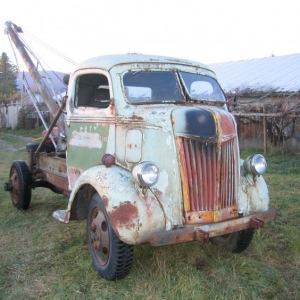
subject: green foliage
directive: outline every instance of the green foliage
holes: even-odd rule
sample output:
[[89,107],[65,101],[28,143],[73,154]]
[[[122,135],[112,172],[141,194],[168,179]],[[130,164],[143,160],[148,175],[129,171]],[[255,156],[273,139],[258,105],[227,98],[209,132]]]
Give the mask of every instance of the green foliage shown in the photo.
[[28,115],[33,112],[35,112],[35,107],[30,105],[31,106],[27,105],[29,106],[24,106],[20,109],[18,117],[18,122],[16,128],[17,129],[23,129],[27,130],[35,128],[35,127],[37,123],[37,119],[32,118],[28,118]]
[[10,99],[17,91],[16,76],[17,78],[17,67],[10,62],[9,58],[5,52],[3,52],[0,58],[0,94],[1,100],[10,100]]
[[[59,222],[52,217],[52,211],[59,209],[66,209],[67,199],[41,187],[33,190],[32,206],[26,212],[17,210],[12,206],[9,194],[0,189],[0,299],[147,299],[225,299],[298,299],[300,292],[300,254],[300,242],[299,229],[300,207],[299,203],[300,191],[299,156],[267,154],[269,169],[265,176],[270,189],[271,201],[270,207],[279,209],[276,219],[257,231],[250,247],[242,254],[234,254],[208,243],[204,244],[192,243],[154,248],[149,245],[134,246],[134,260],[132,269],[128,277],[120,281],[110,282],[99,278],[92,266],[85,235],[85,221],[73,222],[66,225]],[[7,134],[12,132],[0,131],[0,187],[7,181],[10,166],[14,159],[27,159],[27,153],[23,150],[18,150],[25,146],[27,141]],[[290,168],[296,168],[296,173],[291,173]],[[249,153],[242,153],[242,157],[247,157]]]

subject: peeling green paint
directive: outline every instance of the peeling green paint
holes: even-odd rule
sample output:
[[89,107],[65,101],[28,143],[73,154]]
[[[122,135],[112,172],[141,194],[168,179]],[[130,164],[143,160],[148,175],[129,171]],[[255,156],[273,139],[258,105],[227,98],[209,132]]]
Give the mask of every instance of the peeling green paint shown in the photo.
[[68,153],[67,157],[68,163],[68,171],[71,181],[78,177],[83,171],[96,165],[102,164],[102,157],[106,152],[108,140],[109,129],[110,125],[108,124],[100,124],[80,123],[71,123],[68,129]]

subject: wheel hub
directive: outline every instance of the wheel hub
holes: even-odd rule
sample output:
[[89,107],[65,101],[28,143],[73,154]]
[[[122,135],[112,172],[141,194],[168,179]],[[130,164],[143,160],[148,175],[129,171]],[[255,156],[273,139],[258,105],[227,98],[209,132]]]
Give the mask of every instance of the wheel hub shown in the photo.
[[11,173],[10,181],[11,185],[11,196],[12,200],[15,204],[18,203],[19,199],[19,183],[17,171],[14,168]]
[[92,247],[92,250],[97,260],[101,265],[105,265],[107,262],[109,258],[109,249],[110,245],[109,238],[109,233],[107,223],[107,221],[103,212],[99,207],[96,207],[93,211],[91,216],[90,233],[90,239]]

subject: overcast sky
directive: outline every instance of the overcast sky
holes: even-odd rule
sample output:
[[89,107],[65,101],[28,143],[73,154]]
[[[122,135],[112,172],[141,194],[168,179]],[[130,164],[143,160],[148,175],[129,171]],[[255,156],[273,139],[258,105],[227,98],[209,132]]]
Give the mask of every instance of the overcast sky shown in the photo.
[[[300,53],[300,0],[184,0],[70,0],[6,0],[1,2],[0,13],[0,26],[4,26],[5,21],[11,21],[24,29],[24,38],[33,48],[48,64],[54,70],[68,72],[74,67],[54,56],[49,51],[39,47],[29,36],[34,36],[76,62],[79,62],[87,58],[101,55],[127,53],[139,53],[171,56],[184,58],[199,61],[207,64],[230,61]],[[0,37],[1,53],[6,52],[14,64],[15,60],[7,36],[2,33]]]

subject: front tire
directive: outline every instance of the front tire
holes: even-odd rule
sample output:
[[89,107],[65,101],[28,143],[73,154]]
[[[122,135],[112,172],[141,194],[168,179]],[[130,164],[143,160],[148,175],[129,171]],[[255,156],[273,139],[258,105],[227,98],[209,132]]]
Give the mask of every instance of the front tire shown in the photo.
[[251,242],[254,234],[255,230],[254,228],[250,228],[243,230],[225,235],[210,238],[211,243],[214,245],[220,245],[227,249],[228,250],[234,253],[239,253],[247,249]]
[[11,193],[12,204],[18,209],[28,210],[31,200],[31,188],[30,186],[32,181],[31,176],[29,169],[27,165],[24,161],[20,160],[13,161],[10,171],[10,176],[9,176],[11,187],[10,193]]
[[87,235],[89,250],[94,268],[95,268],[100,276],[108,280],[115,280],[124,278],[130,272],[133,256],[133,246],[122,242],[116,235],[110,223],[109,217],[98,193],[95,193],[92,197],[88,208],[87,227]]

